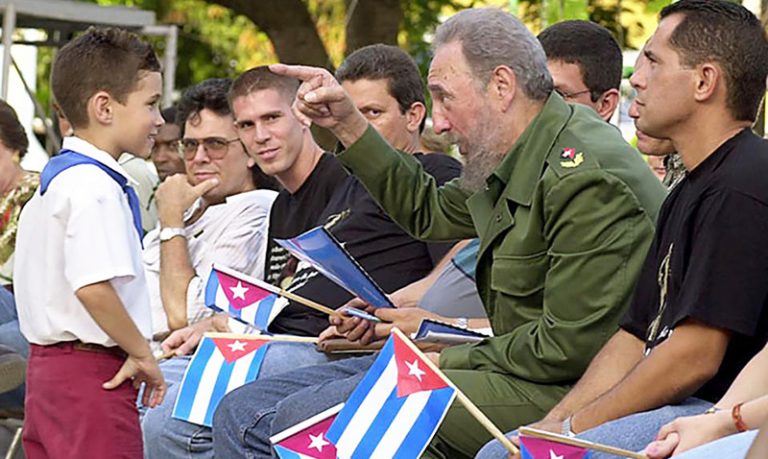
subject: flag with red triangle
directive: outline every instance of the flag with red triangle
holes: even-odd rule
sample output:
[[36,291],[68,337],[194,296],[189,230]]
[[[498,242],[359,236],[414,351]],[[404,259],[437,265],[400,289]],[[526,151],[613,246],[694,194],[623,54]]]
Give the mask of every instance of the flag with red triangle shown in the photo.
[[290,428],[286,429],[270,438],[276,452],[281,459],[337,459],[337,452],[335,447],[325,436],[328,429],[343,406],[343,404],[339,404]]
[[211,426],[214,412],[218,404],[225,394],[257,378],[260,367],[268,347],[268,339],[256,336],[251,337],[238,335],[215,334],[203,337],[184,375],[172,414],[174,418],[200,425]]
[[583,447],[575,446],[525,435],[520,435],[520,450],[522,459],[589,459],[591,455],[590,451]]
[[433,370],[422,353],[404,341],[406,337],[400,333],[393,333],[380,352],[378,357],[345,404],[326,434],[326,438],[335,445],[339,458],[397,457],[414,459],[420,457],[442,421],[457,392],[440,371]]
[[267,331],[270,323],[288,304],[288,300],[278,295],[279,289],[267,283],[223,266],[214,264],[206,286],[205,303],[208,307],[220,312],[224,312],[236,319],[253,326],[258,330]]

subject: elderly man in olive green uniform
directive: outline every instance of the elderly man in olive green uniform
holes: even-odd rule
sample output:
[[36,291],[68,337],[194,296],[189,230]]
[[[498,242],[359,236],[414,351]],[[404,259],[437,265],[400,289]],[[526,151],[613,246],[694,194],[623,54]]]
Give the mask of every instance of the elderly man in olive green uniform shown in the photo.
[[[652,238],[655,218],[665,191],[638,154],[621,138],[620,133],[588,108],[566,104],[553,90],[541,45],[515,17],[495,9],[468,9],[454,16],[438,28],[428,82],[433,101],[434,130],[454,133],[465,161],[464,176],[439,188],[415,160],[392,149],[368,124],[333,77],[323,69],[275,64],[271,70],[304,80],[296,101],[297,113],[332,131],[347,148],[339,157],[395,220],[417,237],[432,240],[449,240],[479,236],[481,243],[477,268],[477,282],[495,337],[476,344],[451,347],[434,356],[446,373],[503,431],[541,418],[577,381],[596,352],[616,330]],[[451,458],[472,456],[491,436],[458,405],[451,408],[428,453]]]

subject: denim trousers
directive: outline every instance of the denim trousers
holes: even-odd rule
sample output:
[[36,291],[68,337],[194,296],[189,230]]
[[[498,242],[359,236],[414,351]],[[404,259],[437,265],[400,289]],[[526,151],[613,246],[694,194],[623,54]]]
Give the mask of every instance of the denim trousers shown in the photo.
[[[643,450],[649,443],[655,439],[660,428],[678,417],[700,414],[713,405],[708,402],[694,398],[688,398],[683,403],[676,405],[669,405],[658,409],[631,415],[608,422],[577,435],[578,438],[634,451]],[[485,445],[476,455],[476,459],[506,459],[509,455],[500,442],[493,440]],[[591,457],[593,459],[619,458],[619,456],[593,451]],[[516,431],[507,434],[508,436],[517,435]]]
[[[164,401],[157,407],[145,410],[141,423],[144,441],[144,454],[146,459],[213,458],[213,436],[210,428],[175,419],[171,416],[185,370],[191,360],[190,356],[172,358],[162,363],[160,367],[165,377],[168,388]],[[331,361],[333,357],[315,350],[315,344],[288,342],[275,342],[270,343],[259,373],[259,378],[269,378],[284,372],[305,366],[314,365]]]
[[725,437],[713,442],[705,444],[676,456],[676,459],[743,459],[747,454],[754,440],[758,433],[758,429],[749,431]]
[[269,437],[329,408],[346,401],[375,359],[376,355],[344,359],[331,363],[307,367],[268,378],[258,380],[237,389],[226,395],[220,404],[214,416],[213,429],[215,456],[223,458],[272,458],[272,450]]
[[[23,336],[20,331],[14,296],[6,289],[0,286],[0,344],[9,348],[27,358],[29,353],[29,344]],[[25,392],[25,384],[15,389],[6,393],[0,394],[0,409],[17,408],[23,407]]]

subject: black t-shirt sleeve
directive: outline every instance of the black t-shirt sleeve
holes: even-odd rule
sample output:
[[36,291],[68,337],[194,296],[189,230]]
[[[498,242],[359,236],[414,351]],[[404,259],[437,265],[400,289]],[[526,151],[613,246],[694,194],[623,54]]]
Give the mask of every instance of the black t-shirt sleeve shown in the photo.
[[768,233],[768,206],[752,197],[731,189],[720,189],[705,197],[694,221],[695,227],[691,233],[697,235],[691,246],[689,260],[672,321],[673,325],[689,317],[748,336],[754,335],[768,291],[768,245],[765,240]]

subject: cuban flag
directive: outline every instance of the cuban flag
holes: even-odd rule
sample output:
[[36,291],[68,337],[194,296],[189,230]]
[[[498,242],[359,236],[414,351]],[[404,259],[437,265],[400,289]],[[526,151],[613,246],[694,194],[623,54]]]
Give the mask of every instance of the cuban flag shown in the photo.
[[284,459],[337,459],[337,451],[335,447],[326,437],[327,431],[344,404],[339,404],[311,418],[270,437],[270,439],[279,458]]
[[251,336],[220,334],[207,334],[203,338],[185,373],[172,414],[174,418],[200,425],[211,427],[214,413],[218,404],[226,393],[256,379],[267,349],[268,339]]
[[416,458],[420,457],[442,421],[456,394],[455,390],[445,377],[428,365],[423,354],[406,342],[407,338],[396,329],[384,346],[375,362],[350,397],[327,432],[326,438],[336,446],[338,458]]
[[270,323],[288,304],[288,300],[278,295],[279,289],[265,282],[219,265],[214,264],[206,286],[205,299],[206,306],[220,312],[224,312],[236,319],[253,326],[258,330],[267,331]]
[[590,451],[585,448],[534,437],[524,435],[520,435],[520,450],[522,459],[589,459],[591,455]]

